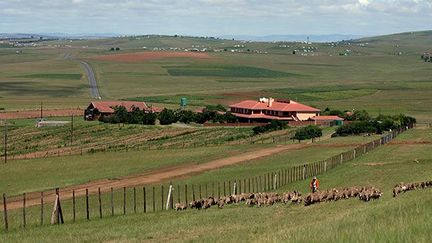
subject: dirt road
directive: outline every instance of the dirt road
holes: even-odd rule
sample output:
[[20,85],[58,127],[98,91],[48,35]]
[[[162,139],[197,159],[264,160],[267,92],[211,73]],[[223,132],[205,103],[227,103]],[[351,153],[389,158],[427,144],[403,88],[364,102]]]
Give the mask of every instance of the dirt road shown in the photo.
[[[236,164],[268,156],[285,151],[303,148],[310,145],[310,143],[301,143],[303,144],[281,145],[274,147],[262,149],[237,155],[200,164],[192,163],[171,167],[150,171],[142,174],[130,176],[115,180],[106,179],[93,181],[88,183],[62,188],[60,190],[61,199],[68,199],[72,198],[72,191],[75,190],[75,195],[78,197],[85,195],[85,190],[88,189],[90,194],[96,194],[100,186],[102,192],[106,192],[110,191],[110,188],[118,189],[124,187],[129,187],[145,185],[158,183],[171,180],[175,178],[187,176]],[[26,202],[27,206],[40,205],[40,192],[35,192],[33,193],[27,193],[27,198]],[[8,199],[8,209],[17,209],[22,207],[22,197],[19,196]],[[53,202],[55,198],[54,190],[44,192],[44,200],[47,202]]]

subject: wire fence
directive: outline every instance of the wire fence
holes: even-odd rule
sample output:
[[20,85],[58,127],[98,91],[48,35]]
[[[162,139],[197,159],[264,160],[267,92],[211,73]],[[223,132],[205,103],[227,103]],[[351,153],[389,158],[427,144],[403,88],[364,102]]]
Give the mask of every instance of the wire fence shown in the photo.
[[[274,190],[293,182],[304,180],[313,176],[325,173],[342,164],[355,159],[391,141],[400,134],[413,126],[409,127],[394,130],[380,138],[324,160],[293,167],[284,168],[273,172],[260,174],[253,177],[201,184],[182,184],[168,183],[154,186],[111,188],[99,187],[73,190],[69,193],[59,190],[41,192],[28,194],[24,193],[21,197],[14,197],[8,200],[7,195],[3,194],[2,206],[3,220],[3,231],[22,228],[52,224],[72,223],[78,221],[85,221],[112,216],[140,213],[147,213],[174,209],[175,202],[187,204],[193,200],[210,197],[218,198],[225,196],[242,193],[264,192]],[[54,201],[54,209],[52,206]]]

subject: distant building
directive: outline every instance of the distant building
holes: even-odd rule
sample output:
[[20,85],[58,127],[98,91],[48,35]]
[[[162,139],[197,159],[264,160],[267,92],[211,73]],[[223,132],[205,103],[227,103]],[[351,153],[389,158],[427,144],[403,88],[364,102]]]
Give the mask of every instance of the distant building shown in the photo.
[[148,106],[145,102],[129,101],[94,101],[89,105],[85,111],[84,116],[85,120],[96,120],[102,117],[114,114],[115,110],[113,108],[122,106],[125,107],[128,112],[132,112],[134,108],[139,108],[137,109],[143,110],[149,113],[160,112],[159,108],[152,106]]
[[257,101],[253,100],[246,100],[229,106],[231,113],[243,121],[250,122],[265,122],[273,120],[290,121],[305,121],[320,115],[320,110],[291,100],[276,100],[272,98],[261,98]]

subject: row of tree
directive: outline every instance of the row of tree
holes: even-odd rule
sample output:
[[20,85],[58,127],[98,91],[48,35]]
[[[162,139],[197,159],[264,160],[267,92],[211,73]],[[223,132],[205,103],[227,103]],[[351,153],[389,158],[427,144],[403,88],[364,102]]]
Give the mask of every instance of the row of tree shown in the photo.
[[196,112],[189,110],[177,109],[179,110],[165,109],[157,114],[142,110],[138,108],[133,108],[131,112],[128,112],[126,108],[122,106],[114,107],[114,114],[108,116],[100,117],[100,121],[107,123],[118,123],[135,124],[154,125],[158,119],[161,125],[167,125],[179,122],[187,124],[194,123],[202,124],[210,121],[216,123],[238,123],[238,118],[225,110],[224,106],[218,105],[216,106],[208,106],[201,112]]
[[367,133],[373,133],[382,134],[383,132],[408,126],[411,126],[416,123],[416,119],[412,117],[401,114],[393,116],[385,115],[380,115],[375,118],[363,119],[355,120],[352,122],[344,125],[338,128],[333,136],[340,136],[357,135]]
[[308,125],[308,126],[297,129],[293,138],[293,139],[301,141],[301,140],[314,139],[322,136],[322,129],[319,127],[315,125]]
[[259,134],[274,131],[278,130],[282,130],[288,128],[288,126],[287,122],[275,120],[274,120],[270,123],[263,126],[257,126],[253,128],[254,135]]

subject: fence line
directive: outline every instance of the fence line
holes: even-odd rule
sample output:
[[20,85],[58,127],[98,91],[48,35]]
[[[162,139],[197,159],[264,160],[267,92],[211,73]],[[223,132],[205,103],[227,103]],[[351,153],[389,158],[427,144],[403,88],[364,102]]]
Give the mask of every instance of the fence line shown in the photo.
[[[88,188],[86,189],[84,206],[75,197],[75,191],[73,191],[72,200],[63,202],[61,207],[62,213],[57,217],[63,217],[63,213],[70,219],[70,223],[76,222],[80,218],[83,220],[119,215],[119,211],[123,215],[140,212],[147,213],[151,204],[153,212],[165,210],[169,210],[174,208],[174,200],[178,203],[188,204],[188,200],[212,196],[213,197],[221,197],[240,193],[276,190],[292,182],[304,180],[310,177],[324,173],[340,165],[353,160],[393,140],[398,135],[406,130],[404,127],[400,129],[392,131],[380,138],[359,146],[349,151],[343,152],[324,160],[296,166],[285,168],[275,171],[242,179],[236,178],[232,180],[202,185],[191,184],[191,190],[188,190],[188,184],[168,184],[167,196],[165,199],[164,184],[160,185],[160,189],[152,185],[152,193],[150,196],[146,194],[148,188],[144,186],[142,189],[142,194],[137,191],[135,187],[128,188],[124,187],[120,189],[116,190],[112,188],[106,193],[101,193],[101,188],[98,189],[96,194],[90,196]],[[25,228],[27,226],[45,225],[46,217],[50,215],[44,213],[44,203],[44,192],[40,193],[40,208],[35,206],[26,207],[26,194],[24,193],[22,197],[23,206],[20,214],[18,210],[7,210],[7,195],[3,193],[3,204],[4,232],[8,231],[12,226]],[[37,221],[38,216],[32,217],[30,216],[40,214],[40,219]],[[160,203],[161,207],[156,207],[156,203]],[[58,189],[55,190],[59,199]],[[97,210],[90,210],[95,207]],[[118,210],[120,206],[122,210]]]

